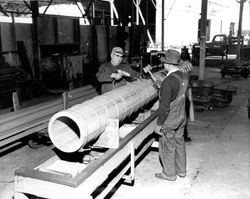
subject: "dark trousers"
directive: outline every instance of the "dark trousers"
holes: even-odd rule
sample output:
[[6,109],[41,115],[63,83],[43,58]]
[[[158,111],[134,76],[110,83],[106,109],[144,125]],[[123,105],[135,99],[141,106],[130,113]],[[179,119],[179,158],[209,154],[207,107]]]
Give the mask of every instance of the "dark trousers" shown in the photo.
[[172,177],[179,173],[180,174],[186,174],[186,150],[185,143],[183,135],[184,131],[184,126],[182,126],[176,130],[170,129],[168,129],[164,130],[163,134],[159,139],[159,154],[161,163],[163,168],[163,172],[169,177]]

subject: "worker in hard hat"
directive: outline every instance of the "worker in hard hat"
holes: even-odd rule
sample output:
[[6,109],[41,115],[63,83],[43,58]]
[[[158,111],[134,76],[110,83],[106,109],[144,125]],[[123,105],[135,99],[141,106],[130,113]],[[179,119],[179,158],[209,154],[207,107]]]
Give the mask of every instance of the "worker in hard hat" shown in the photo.
[[177,180],[177,176],[182,177],[186,177],[186,151],[184,138],[183,134],[186,123],[186,116],[185,107],[186,93],[188,82],[184,74],[179,70],[178,66],[180,59],[180,53],[175,50],[170,49],[166,51],[164,56],[159,59],[163,63],[164,67],[168,72],[166,77],[161,84],[159,95],[159,105],[157,123],[155,128],[155,132],[160,135],[159,140],[159,155],[162,168],[161,172],[155,174],[155,177],[166,180],[173,181]]
[[140,78],[140,73],[134,70],[127,65],[122,63],[122,61],[124,54],[123,49],[119,47],[114,47],[112,50],[111,54],[111,58],[110,62],[105,63],[100,66],[98,71],[96,75],[98,81],[102,84],[101,93],[104,93],[112,90],[121,86],[125,85],[127,81],[125,77],[129,78],[128,77],[136,79]]

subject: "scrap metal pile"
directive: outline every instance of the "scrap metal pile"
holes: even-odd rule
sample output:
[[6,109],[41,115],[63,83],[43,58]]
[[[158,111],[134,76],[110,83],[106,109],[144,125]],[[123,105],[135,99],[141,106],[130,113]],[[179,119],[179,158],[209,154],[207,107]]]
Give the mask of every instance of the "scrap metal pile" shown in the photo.
[[233,98],[233,95],[235,95],[237,90],[236,87],[235,87],[228,85],[216,85],[211,81],[197,80],[191,82],[192,94],[194,106],[195,110],[209,110],[213,108],[214,107],[227,107],[231,102]]

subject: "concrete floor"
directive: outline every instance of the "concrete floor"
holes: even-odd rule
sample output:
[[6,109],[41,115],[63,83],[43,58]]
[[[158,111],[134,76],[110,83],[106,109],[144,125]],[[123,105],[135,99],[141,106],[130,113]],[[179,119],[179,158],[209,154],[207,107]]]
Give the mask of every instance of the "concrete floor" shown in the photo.
[[[195,122],[188,124],[189,135],[193,141],[186,143],[187,151],[187,176],[184,178],[178,178],[173,182],[158,179],[154,177],[154,174],[161,171],[158,159],[158,152],[154,149],[150,150],[143,160],[137,165],[135,173],[136,177],[134,186],[130,186],[122,184],[111,194],[110,198],[115,199],[120,199],[127,198],[131,199],[142,198],[146,199],[157,198],[186,199],[250,199],[250,120],[247,113],[248,96],[250,98],[250,78],[247,79],[227,77],[222,80],[218,69],[208,68],[205,72],[205,80],[211,80],[219,84],[237,86],[237,95],[233,95],[233,100],[227,108],[213,108],[212,110],[201,112],[195,112]],[[21,166],[41,159],[53,153],[50,147],[45,146],[37,150],[31,149],[26,145],[8,153],[0,158],[0,199],[7,199],[13,198],[14,188],[14,170]],[[197,67],[192,73],[198,73]]]

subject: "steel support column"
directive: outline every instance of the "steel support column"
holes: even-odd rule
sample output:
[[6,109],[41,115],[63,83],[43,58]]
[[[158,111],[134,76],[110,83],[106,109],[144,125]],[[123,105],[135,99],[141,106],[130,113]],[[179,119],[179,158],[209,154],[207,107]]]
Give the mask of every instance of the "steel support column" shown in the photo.
[[[133,2],[136,8],[136,25],[139,25],[139,17],[141,18],[143,25],[146,25],[146,23],[142,13],[140,7],[141,0],[136,0],[136,2],[133,0]],[[154,43],[149,31],[147,27],[147,34],[150,41],[151,45],[154,45]]]
[[241,0],[240,3],[239,19],[238,27],[237,42],[237,52],[236,63],[236,67],[239,67],[240,63],[240,56],[241,40],[242,24],[242,19],[244,4],[246,0]]
[[200,64],[199,70],[199,80],[203,80],[204,78],[205,63],[206,47],[206,30],[207,12],[207,6],[208,0],[202,0],[201,13],[200,35],[200,57],[199,66]]

